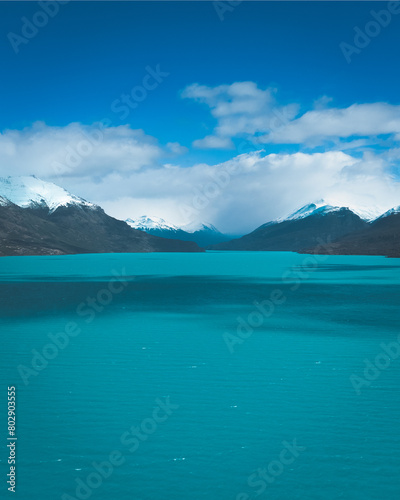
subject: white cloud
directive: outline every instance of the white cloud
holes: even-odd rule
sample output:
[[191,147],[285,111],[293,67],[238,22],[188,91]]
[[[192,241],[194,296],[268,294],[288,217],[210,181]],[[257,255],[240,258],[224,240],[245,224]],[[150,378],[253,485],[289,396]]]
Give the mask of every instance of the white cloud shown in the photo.
[[276,90],[272,88],[260,89],[255,82],[248,82],[237,82],[230,85],[223,85],[212,87],[196,84],[186,87],[181,94],[183,98],[190,98],[207,105],[210,109],[212,116],[216,119],[217,123],[212,135],[194,141],[193,146],[200,148],[214,148],[227,149],[232,148],[231,138],[238,137],[254,137],[258,134],[279,128],[295,117],[298,111],[298,104],[293,104],[286,106],[278,106],[275,97]]
[[[343,149],[347,149],[344,143],[349,140],[365,138],[364,147],[378,136],[388,135],[395,141],[400,141],[400,106],[381,102],[376,103],[354,104],[346,108],[329,107],[332,98],[323,96],[314,101],[313,108],[298,117],[299,107],[295,102],[284,106],[278,104],[275,96],[277,91],[273,88],[261,89],[256,83],[248,81],[213,87],[196,84],[190,85],[183,90],[182,97],[193,99],[208,106],[212,117],[217,121],[212,135],[193,141],[194,147],[227,149],[232,147],[232,138],[244,138],[258,144],[294,144],[314,148],[328,142],[339,144],[342,138]],[[353,142],[353,148],[358,143]]]
[[195,140],[193,143],[193,146],[200,149],[233,149],[234,145],[229,137],[222,137],[210,135],[202,139]]
[[[96,134],[96,127],[71,124],[65,127],[50,127],[38,122],[33,127],[18,131],[5,131],[0,136],[0,155],[1,175],[33,174],[61,185],[73,193],[104,207],[109,214],[121,219],[138,217],[145,214],[159,216],[179,225],[193,221],[209,221],[223,231],[231,233],[245,233],[270,220],[286,214],[302,205],[321,198],[343,205],[378,205],[383,211],[400,204],[400,185],[391,174],[391,169],[400,156],[399,150],[395,148],[379,156],[366,151],[362,158],[343,151],[331,151],[314,153],[268,154],[264,151],[242,154],[220,164],[197,164],[187,167],[161,163],[162,158],[182,151],[177,142],[162,148],[155,139],[138,130],[133,130],[126,126],[104,129],[101,141]],[[82,158],[79,164],[59,172],[54,171],[54,161],[65,162],[65,152],[68,145],[76,149],[80,141],[88,141],[87,136],[100,141],[90,154]]]
[[175,155],[181,155],[186,153],[187,151],[188,153],[188,148],[185,147],[181,145],[177,142],[168,142],[166,145],[167,149],[168,149]]
[[42,122],[36,122],[30,127],[20,130],[6,130],[0,134],[0,160],[2,168],[16,175],[34,174],[40,177],[52,178],[65,177],[77,177],[81,178],[87,176],[93,179],[100,178],[114,169],[119,172],[132,172],[155,164],[163,154],[162,149],[154,138],[145,134],[142,130],[133,130],[127,126],[122,126],[103,128],[100,123],[88,126],[77,123],[72,123],[64,127],[54,127],[48,126]]
[[273,102],[273,93],[272,89],[263,90],[258,88],[255,82],[237,82],[230,85],[222,85],[214,87],[210,87],[205,85],[193,84],[185,88],[182,93],[182,98],[191,98],[207,104],[212,110],[213,116],[220,117],[240,113],[249,114],[253,114],[257,112],[260,106]]
[[353,136],[366,137],[389,134],[395,134],[400,132],[400,106],[391,105],[386,103],[374,103],[370,104],[355,104],[347,108],[320,109],[309,111],[282,127],[260,138],[260,142],[304,144],[311,140],[322,142],[327,139],[338,138],[347,138]]
[[307,203],[323,198],[334,204],[378,207],[382,212],[400,203],[400,185],[390,176],[387,161],[368,153],[361,160],[342,152],[334,151],[324,153],[266,154],[261,152],[241,155],[221,164],[214,165],[198,164],[186,168],[170,165],[159,168],[141,169],[128,177],[115,172],[105,177],[95,185],[88,181],[81,183],[80,188],[89,200],[102,205],[108,213],[122,219],[138,217],[145,214],[159,216],[177,225],[195,221],[211,222],[223,231],[235,234],[249,232],[265,222],[286,214]]

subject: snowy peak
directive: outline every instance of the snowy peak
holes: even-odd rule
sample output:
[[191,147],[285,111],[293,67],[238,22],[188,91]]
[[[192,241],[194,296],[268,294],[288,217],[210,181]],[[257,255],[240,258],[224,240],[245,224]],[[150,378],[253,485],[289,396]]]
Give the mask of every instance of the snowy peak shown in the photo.
[[382,209],[377,207],[350,207],[349,209],[354,213],[360,217],[362,219],[367,222],[371,222],[379,218],[382,213]]
[[161,230],[165,230],[178,231],[180,228],[168,222],[161,218],[153,216],[148,216],[144,215],[135,220],[130,218],[129,218],[124,221],[134,229],[145,230],[154,229]]
[[395,207],[387,211],[380,216],[379,219],[382,219],[392,215],[400,214],[400,206],[396,207]]
[[50,214],[60,207],[74,205],[95,208],[96,206],[83,199],[71,194],[64,189],[52,183],[40,180],[34,176],[21,176],[19,177],[0,177],[0,204],[8,203],[10,202],[22,208],[28,208],[41,207],[48,208]]
[[146,231],[147,230],[179,231],[183,231],[190,234],[198,232],[211,232],[219,234],[221,233],[210,223],[199,223],[195,222],[181,226],[178,226],[166,221],[160,217],[150,216],[145,215],[135,219],[128,218],[124,221],[133,228]]
[[297,220],[316,215],[324,215],[346,209],[349,210],[366,222],[370,222],[379,217],[382,212],[382,210],[377,207],[368,207],[353,205],[329,204],[324,199],[305,205],[287,216],[275,220],[274,223],[278,223],[286,221]]
[[220,230],[219,232],[211,223],[201,223],[193,222],[180,227],[180,229],[188,233],[193,233],[201,231],[211,232],[220,234]]
[[210,223],[192,223],[180,226],[170,223],[159,217],[151,216],[143,216],[136,219],[126,219],[125,222],[134,229],[138,229],[153,235],[170,239],[177,239],[185,241],[192,241],[197,243],[200,247],[204,248],[208,246],[222,241],[226,241],[230,238],[222,234]]
[[340,207],[331,205],[326,203],[325,200],[319,200],[319,201],[308,204],[304,206],[289,214],[288,216],[277,219],[275,222],[279,222],[295,220],[302,219],[314,215],[318,214],[322,215],[331,212],[340,210]]

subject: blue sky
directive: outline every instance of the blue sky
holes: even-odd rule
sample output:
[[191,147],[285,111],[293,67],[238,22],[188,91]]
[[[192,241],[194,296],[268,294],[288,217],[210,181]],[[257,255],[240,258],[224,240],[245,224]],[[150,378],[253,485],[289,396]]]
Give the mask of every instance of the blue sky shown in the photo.
[[[51,148],[51,136],[59,135],[57,146],[70,144],[70,132],[76,134],[79,127],[87,131],[102,119],[109,119],[106,142],[112,150],[124,148],[123,139],[145,149],[143,162],[129,164],[129,158],[106,156],[111,165],[101,165],[95,174],[96,154],[82,158],[77,170],[58,173],[58,182],[102,204],[118,217],[139,216],[152,202],[161,217],[165,212],[177,221],[179,217],[169,201],[164,204],[159,201],[169,194],[143,184],[140,197],[118,189],[124,179],[140,185],[139,177],[147,175],[149,169],[191,169],[193,177],[181,188],[195,191],[198,174],[192,168],[204,163],[204,170],[234,159],[239,154],[264,149],[263,155],[287,155],[295,161],[297,152],[309,155],[332,153],[352,156],[345,165],[361,159],[370,176],[371,161],[377,161],[376,173],[381,177],[382,160],[388,174],[396,171],[398,148],[397,118],[399,101],[400,14],[391,14],[392,20],[347,62],[340,45],[342,41],[354,45],[355,26],[363,30],[373,18],[371,10],[378,12],[387,7],[387,2],[244,2],[225,12],[221,21],[213,2],[74,2],[59,6],[59,12],[25,44],[20,44],[16,55],[9,39],[10,32],[20,35],[24,16],[30,21],[41,8],[37,2],[1,2],[0,7],[0,55],[3,73],[0,97],[0,130],[8,148],[0,149],[2,175],[10,175],[9,168],[26,173],[29,149],[10,158],[10,142],[20,140],[18,151],[25,148],[27,143],[42,140]],[[142,84],[151,67],[167,74],[126,117],[112,111],[112,103]],[[289,207],[291,194],[281,191],[287,202],[257,210],[248,206],[249,227]],[[212,209],[210,200],[207,210],[195,217],[208,217],[223,225],[230,211],[226,206]],[[41,166],[46,162],[54,164],[49,151],[39,167],[33,160],[29,171],[50,179],[53,175]],[[114,200],[102,193],[101,185],[113,185]],[[219,198],[224,200],[235,195],[231,183]],[[336,110],[334,131],[329,128],[331,109]],[[321,137],[309,122],[314,120],[321,124]],[[266,181],[270,184],[273,180],[255,177],[247,183]],[[354,122],[354,127],[341,136],[340,130]],[[35,122],[43,122],[39,133],[31,128]],[[125,212],[115,199],[123,200],[129,214]],[[315,193],[315,197],[325,196],[324,187]],[[317,109],[321,115],[302,116]],[[276,114],[285,118],[276,125]],[[360,124],[369,121],[372,125],[360,128]],[[227,230],[236,229],[228,221]],[[304,190],[304,199],[312,193]],[[177,183],[172,177],[165,182]],[[376,103],[386,103],[385,109]]]

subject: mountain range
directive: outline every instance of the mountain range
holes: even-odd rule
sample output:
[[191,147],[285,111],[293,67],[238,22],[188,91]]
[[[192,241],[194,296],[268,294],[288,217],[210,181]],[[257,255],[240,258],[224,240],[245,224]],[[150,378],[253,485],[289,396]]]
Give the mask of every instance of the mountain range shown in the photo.
[[177,226],[168,222],[161,218],[152,216],[143,216],[135,220],[131,219],[126,219],[127,224],[133,228],[141,230],[153,235],[161,237],[186,241],[193,241],[201,247],[207,247],[211,245],[230,240],[232,237],[223,234],[219,231],[210,223],[193,223],[182,226]]
[[0,178],[0,255],[47,255],[89,253],[134,252],[198,252],[202,250],[195,242],[157,237],[131,227],[126,223],[109,216],[98,206],[71,194],[55,184],[43,181],[33,176],[15,177]]
[[349,233],[325,246],[324,248],[312,248],[307,250],[307,252],[314,253],[329,253],[339,255],[381,255],[400,258],[400,206],[388,211],[370,223],[363,229],[357,232]]
[[400,258],[400,206],[381,214],[375,207],[342,206],[327,203],[323,200],[308,204],[283,217],[267,222],[248,234],[239,238],[233,238],[221,233],[211,224],[205,223],[176,226],[159,217],[143,216],[137,219],[118,220],[106,214],[102,208],[79,197],[52,183],[43,181],[33,176],[0,178],[0,256],[13,255],[44,255],[121,252],[199,252],[206,248],[212,250],[255,251],[291,251],[303,253],[321,253],[367,255],[382,255]]
[[303,253],[321,253],[367,255],[382,255],[394,257],[400,257],[400,207],[392,209],[382,215],[375,209],[354,208],[330,205],[321,200],[304,206],[287,216],[264,224],[252,232],[240,238],[211,246],[215,250],[266,251],[293,251]]

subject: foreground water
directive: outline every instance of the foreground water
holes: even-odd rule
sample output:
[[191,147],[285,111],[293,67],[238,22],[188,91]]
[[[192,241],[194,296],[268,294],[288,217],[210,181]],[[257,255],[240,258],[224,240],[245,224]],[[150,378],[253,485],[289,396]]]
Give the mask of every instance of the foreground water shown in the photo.
[[52,257],[1,258],[0,309],[2,320],[1,374],[1,495],[13,495],[7,491],[6,386],[17,386],[17,498],[45,500],[65,499],[132,500],[246,500],[255,498],[275,500],[398,500],[400,487],[399,417],[400,359],[395,359],[399,336],[400,261],[376,257],[313,257],[288,253],[214,253],[198,254],[118,254]]

